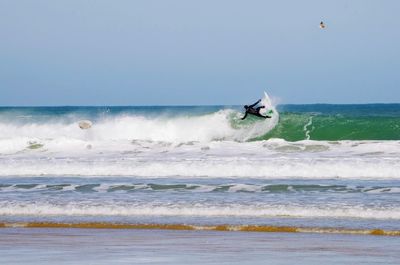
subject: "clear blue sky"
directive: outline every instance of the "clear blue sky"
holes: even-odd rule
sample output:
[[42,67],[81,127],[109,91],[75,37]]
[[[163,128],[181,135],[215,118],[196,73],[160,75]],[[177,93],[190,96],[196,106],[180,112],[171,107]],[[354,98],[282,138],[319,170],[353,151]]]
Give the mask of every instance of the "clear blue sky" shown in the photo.
[[[150,0],[137,1],[65,0],[0,0],[0,105],[157,105],[244,104],[259,98],[264,89],[284,103],[345,103],[400,102],[400,1],[394,0],[277,1],[240,1],[204,0],[200,1]],[[325,30],[318,29],[321,19],[328,25]]]

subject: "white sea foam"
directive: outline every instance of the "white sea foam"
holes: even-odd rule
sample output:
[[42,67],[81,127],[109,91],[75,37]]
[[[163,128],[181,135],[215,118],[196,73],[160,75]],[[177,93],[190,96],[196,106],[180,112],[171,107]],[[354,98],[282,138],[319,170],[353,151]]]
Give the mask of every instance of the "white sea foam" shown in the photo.
[[237,127],[234,128],[231,123],[239,119],[239,113],[232,110],[227,109],[204,115],[194,116],[152,117],[137,115],[121,115],[100,119],[93,124],[93,127],[87,130],[81,130],[76,122],[55,120],[50,120],[46,122],[17,123],[7,122],[0,122],[0,154],[16,152],[28,148],[31,143],[39,143],[48,146],[57,147],[62,143],[66,146],[84,141],[105,142],[127,140],[158,141],[178,143],[193,141],[207,142],[215,140],[226,140],[245,141],[252,138],[263,135],[273,128],[277,123],[278,114],[271,120],[262,120]]
[[[133,142],[124,140],[112,141],[89,141],[65,139],[59,139],[46,142],[38,142],[44,147],[29,149],[12,154],[0,156],[0,176],[30,176],[50,175],[113,176],[160,177],[180,176],[185,177],[252,177],[268,179],[275,178],[382,178],[400,178],[400,150],[398,141],[345,141],[339,142],[305,141],[292,143],[277,139],[265,141],[241,143],[229,141],[216,141],[207,143],[207,149],[204,149],[204,143],[199,142],[175,143],[144,141],[137,141]],[[91,148],[86,147],[90,144]]]
[[261,188],[262,187],[253,185],[245,184],[233,184],[235,185],[231,185],[230,189],[229,187],[229,192],[256,192],[261,190]]
[[306,206],[288,205],[244,205],[230,204],[229,206],[219,205],[206,205],[199,203],[192,205],[177,204],[169,205],[138,204],[132,203],[125,205],[115,204],[111,205],[106,203],[100,204],[90,204],[88,201],[83,204],[76,203],[62,204],[38,203],[4,202],[0,202],[0,215],[7,216],[35,216],[39,217],[52,216],[176,216],[181,217],[188,216],[211,217],[247,217],[264,218],[268,217],[305,218],[350,218],[373,219],[385,219],[400,220],[400,208],[396,207],[386,208],[366,208],[362,206],[329,206],[319,207],[307,205]]
[[70,161],[56,161],[51,159],[47,161],[13,161],[0,164],[0,176],[37,176],[46,175],[61,176],[65,175],[78,176],[124,176],[149,177],[225,177],[229,178],[236,177],[248,177],[268,179],[281,178],[374,178],[382,179],[398,178],[400,170],[400,160],[359,160],[355,159],[349,160],[333,160],[329,159],[313,160],[315,159],[301,161],[297,160],[277,159],[272,160],[256,161],[247,160],[239,161],[235,159],[229,161],[222,159],[218,160],[186,161],[144,162],[140,161],[135,162],[129,161],[100,161],[92,162]]

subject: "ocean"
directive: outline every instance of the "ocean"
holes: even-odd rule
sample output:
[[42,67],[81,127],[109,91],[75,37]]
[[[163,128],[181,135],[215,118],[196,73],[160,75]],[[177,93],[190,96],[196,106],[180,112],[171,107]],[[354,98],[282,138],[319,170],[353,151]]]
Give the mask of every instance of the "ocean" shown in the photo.
[[[272,119],[248,118],[242,122],[243,115],[241,106],[157,106],[135,107],[0,107],[0,224],[4,227],[67,227],[237,231],[360,234],[399,236],[400,229],[400,104],[331,105],[326,104],[278,105]],[[90,120],[94,126],[84,131],[77,126],[80,120]]]

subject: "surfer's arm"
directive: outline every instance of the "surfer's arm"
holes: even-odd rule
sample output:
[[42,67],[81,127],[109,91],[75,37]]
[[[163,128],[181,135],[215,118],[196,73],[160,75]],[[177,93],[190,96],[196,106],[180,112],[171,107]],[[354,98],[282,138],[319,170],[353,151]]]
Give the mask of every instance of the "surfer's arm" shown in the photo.
[[240,119],[243,120],[247,117],[248,114],[246,110],[245,115]]
[[260,100],[262,99],[259,100],[255,103],[249,106],[251,108],[255,106],[262,101]]

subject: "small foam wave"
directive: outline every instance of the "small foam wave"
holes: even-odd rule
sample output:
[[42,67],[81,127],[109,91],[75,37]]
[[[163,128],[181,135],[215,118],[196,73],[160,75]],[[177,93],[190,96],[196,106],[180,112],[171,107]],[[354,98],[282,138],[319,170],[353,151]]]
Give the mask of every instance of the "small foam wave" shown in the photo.
[[0,192],[55,192],[74,192],[85,193],[89,192],[98,193],[102,193],[106,192],[111,193],[124,193],[145,191],[164,192],[183,192],[204,193],[223,192],[238,193],[242,192],[253,193],[339,193],[356,193],[379,194],[393,194],[400,193],[400,187],[394,186],[388,186],[384,187],[380,186],[354,186],[338,185],[296,184],[244,184],[240,183],[224,184],[164,184],[152,183],[128,184],[130,183],[114,184],[96,183],[77,185],[79,184],[39,184],[35,183],[33,184],[0,184]]
[[182,203],[177,203],[165,205],[153,203],[139,203],[131,202],[127,205],[102,203],[100,206],[98,203],[89,204],[87,201],[83,204],[76,202],[58,204],[54,203],[38,202],[33,203],[25,202],[0,201],[0,215],[7,216],[29,216],[42,217],[57,216],[61,217],[72,216],[123,216],[127,217],[140,216],[151,216],[158,217],[162,216],[179,217],[231,217],[238,218],[242,217],[263,218],[275,217],[284,218],[345,218],[390,220],[400,220],[400,208],[396,207],[367,207],[354,205],[350,206],[343,205],[318,207],[309,205],[305,206],[289,205],[251,205],[229,204],[229,206],[210,204],[206,204],[198,202],[194,205],[189,205]]
[[16,160],[0,160],[0,176],[118,176],[134,176],[142,178],[160,177],[158,178],[175,177],[189,178],[193,177],[212,178],[217,177],[228,178],[243,177],[267,179],[286,178],[293,178],[326,179],[333,178],[356,179],[397,179],[400,171],[400,161],[394,158],[382,160],[378,158],[366,159],[361,160],[357,158],[339,159],[322,158],[318,159],[293,160],[282,158],[253,160],[247,159],[242,160],[218,158],[202,160],[192,159],[181,160],[177,158],[173,160],[159,161],[147,160],[145,163],[139,159],[103,160],[86,161],[82,159],[76,159]]

